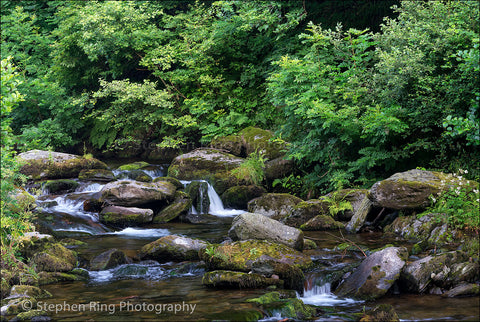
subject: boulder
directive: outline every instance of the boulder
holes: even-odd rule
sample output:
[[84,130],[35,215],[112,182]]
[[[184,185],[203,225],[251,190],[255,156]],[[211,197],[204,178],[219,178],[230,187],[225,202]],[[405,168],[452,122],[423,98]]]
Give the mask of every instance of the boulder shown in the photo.
[[45,290],[40,289],[39,287],[28,285],[15,285],[11,287],[10,297],[9,295],[8,299],[14,298],[27,297],[38,299],[49,298],[53,297],[51,293]]
[[416,169],[403,172],[397,173],[386,179],[375,183],[370,190],[369,197],[372,201],[375,207],[395,209],[398,210],[409,209],[411,210],[424,208],[430,205],[430,197],[448,189],[452,186],[458,185],[462,182],[462,185],[475,187],[479,185],[472,181],[465,180],[453,175],[437,172]]
[[255,273],[251,274],[243,272],[238,272],[222,270],[216,270],[218,271],[206,272],[202,279],[202,284],[208,287],[215,288],[241,289],[248,288],[264,288],[272,285],[283,288],[283,281],[279,279],[272,278],[268,278],[261,275]]
[[264,261],[257,261],[253,263],[251,272],[265,276],[270,277],[277,276],[284,281],[284,288],[294,290],[298,292],[302,293],[304,289],[305,276],[303,272],[299,267],[275,261],[276,260],[268,260]]
[[305,321],[316,320],[317,312],[314,306],[304,304],[302,300],[298,299],[295,294],[290,295],[284,291],[282,292],[270,292],[263,295],[258,298],[248,299],[246,302],[256,303],[257,305],[261,306],[262,310],[273,316],[278,313],[282,317],[286,317],[286,321],[292,319],[295,321]]
[[171,204],[160,211],[153,219],[153,223],[165,223],[171,221],[175,219],[179,216],[183,214],[187,214],[192,206],[192,201],[189,196],[189,195],[182,191],[177,191],[175,195],[175,200]]
[[19,253],[25,258],[31,258],[34,254],[38,252],[45,247],[45,246],[54,242],[54,236],[47,234],[42,234],[38,232],[27,232],[22,236],[18,237],[17,241]]
[[398,278],[405,264],[408,254],[407,249],[403,247],[388,247],[369,256],[362,262],[358,268],[341,283],[335,292],[339,296],[350,296],[361,299],[373,299],[378,298],[384,295]]
[[38,273],[38,285],[44,285],[53,284],[62,282],[84,281],[88,280],[88,272],[84,270],[85,274],[79,274],[79,272],[72,272],[74,271],[66,272],[50,272],[42,271]]
[[5,207],[9,210],[14,213],[21,213],[26,209],[31,210],[35,209],[37,206],[35,197],[23,188],[21,187],[13,190],[9,195],[11,199],[15,200],[15,203],[9,202],[5,203]]
[[361,206],[363,199],[368,196],[368,189],[343,189],[341,190],[335,191],[326,195],[326,197],[333,199],[334,202],[338,203],[343,202],[347,202],[351,204],[352,210],[349,209],[335,213],[333,218],[338,221],[349,221]]
[[442,294],[442,297],[459,297],[472,296],[476,296],[480,295],[480,287],[478,284],[468,283],[463,283],[446,292]]
[[369,322],[373,321],[382,322],[401,322],[393,306],[388,304],[380,304],[369,310],[364,313],[362,318],[358,321],[363,322]]
[[211,183],[214,187],[218,194],[222,194],[228,188],[236,185],[237,179],[230,174],[230,170],[237,168],[244,160],[244,159],[235,156],[218,150],[206,148],[201,148],[181,155],[175,158],[168,169],[168,175],[181,180],[205,180]]
[[113,181],[115,180],[115,176],[112,171],[103,169],[83,169],[85,170],[81,170],[78,176],[79,180],[86,180],[95,181],[108,182]]
[[365,196],[361,203],[355,211],[355,212],[351,219],[345,227],[345,228],[348,232],[355,233],[359,231],[362,228],[369,213],[372,208],[372,203],[369,198]]
[[329,202],[321,199],[313,199],[309,200],[300,202],[294,206],[291,212],[282,221],[287,225],[294,227],[299,227],[318,215],[329,215]]
[[293,172],[294,164],[293,160],[287,160],[282,157],[279,157],[269,161],[265,162],[265,168],[264,170],[266,181],[271,182],[276,179],[279,178],[287,177]]
[[228,189],[221,195],[221,199],[223,203],[225,208],[242,209],[247,209],[249,201],[262,195],[266,193],[266,190],[262,187],[254,185],[247,185],[245,186],[235,186]]
[[248,211],[252,213],[258,213],[276,220],[280,220],[287,216],[293,209],[295,205],[303,201],[303,200],[295,196],[289,194],[283,193],[268,193],[252,200],[248,204]]
[[151,259],[160,261],[167,260],[178,260],[182,261],[187,260],[198,260],[200,250],[204,250],[208,244],[201,240],[172,235],[169,235],[161,238],[142,247],[139,254],[139,259]]
[[336,221],[329,215],[318,215],[308,221],[304,224],[300,226],[300,229],[305,231],[310,230],[337,230],[343,228],[344,228],[344,224],[340,222]]
[[17,159],[22,165],[20,169],[21,173],[31,177],[34,180],[50,179],[77,178],[81,170],[86,169],[106,169],[108,168],[106,164],[94,158],[85,158],[78,155],[47,151],[37,150],[32,150],[30,151],[18,154]]
[[172,177],[158,177],[154,179],[153,182],[168,182],[172,184],[176,187],[177,190],[181,190],[184,189],[184,185],[177,179]]
[[472,282],[478,279],[478,263],[469,263],[467,255],[461,251],[453,251],[434,256],[428,256],[410,263],[403,268],[399,283],[404,290],[414,293],[427,293],[431,288],[436,287],[444,288],[448,289],[464,282]]
[[310,257],[292,248],[285,245],[261,240],[247,240],[245,241],[239,241],[224,245],[212,245],[199,252],[200,259],[206,262],[208,270],[228,270],[248,272],[252,269],[254,263],[270,261],[291,265],[295,265],[302,269],[306,269],[312,265],[312,261]]
[[118,168],[118,170],[126,170],[128,171],[133,170],[137,170],[150,165],[149,164],[149,163],[142,161],[137,161],[139,162],[135,162],[123,165]]
[[208,183],[205,181],[193,181],[185,187],[185,192],[188,194],[197,213],[202,214],[207,214],[209,210],[210,202],[208,195]]
[[303,250],[303,233],[301,230],[287,226],[275,220],[259,214],[249,213],[245,213],[237,216],[233,220],[231,229],[229,231],[229,236],[234,240],[245,240],[252,239],[265,240],[286,245],[297,250]]
[[69,179],[59,179],[57,180],[50,180],[46,181],[43,185],[43,190],[50,194],[65,193],[72,192],[80,185],[77,181]]
[[100,221],[106,224],[117,226],[126,227],[132,225],[148,223],[152,221],[153,217],[153,210],[149,209],[145,209],[133,207],[109,206],[103,208],[99,215]]
[[53,244],[47,244],[42,251],[41,251],[32,256],[31,263],[35,266],[35,270],[38,272],[42,271],[49,272],[67,272],[72,270],[76,267],[77,263],[77,258],[75,253],[58,243]]
[[105,270],[116,267],[120,265],[129,263],[130,261],[124,252],[114,248],[104,252],[98,255],[90,261],[90,270],[94,271]]
[[256,151],[263,152],[263,155],[270,160],[278,158],[284,155],[287,148],[287,143],[280,140],[273,140],[273,135],[270,131],[250,126],[242,130],[236,135],[231,135],[224,137],[219,137],[211,141],[211,146],[218,149],[226,150],[237,156],[245,157]]
[[167,201],[173,200],[176,189],[174,185],[168,182],[156,182],[150,183],[131,181],[114,181],[116,182],[111,182],[105,185],[100,192],[100,201],[120,206],[136,206],[163,203],[167,203]]
[[143,182],[152,182],[153,178],[144,172],[145,171],[139,170],[130,170],[126,171],[123,171],[119,173],[115,178],[119,180],[124,179],[129,179],[138,181]]

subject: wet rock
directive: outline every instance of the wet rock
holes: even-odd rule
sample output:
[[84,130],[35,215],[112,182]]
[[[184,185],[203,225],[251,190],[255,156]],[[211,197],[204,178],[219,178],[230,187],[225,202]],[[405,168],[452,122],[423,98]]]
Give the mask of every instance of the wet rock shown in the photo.
[[334,219],[338,221],[349,221],[361,206],[363,199],[368,196],[368,189],[343,189],[328,194],[326,197],[333,200],[336,204],[346,202],[350,203],[352,209],[347,209],[343,211],[340,211],[334,214]]
[[46,181],[43,185],[43,188],[51,194],[64,193],[72,192],[79,186],[79,182],[69,179],[60,179],[58,180],[50,180]]
[[264,288],[268,286],[273,285],[280,287],[283,287],[283,281],[279,279],[269,278],[263,276],[255,273],[251,274],[243,272],[238,272],[222,270],[216,270],[218,271],[206,272],[202,279],[202,284],[208,287],[217,288],[239,289],[250,288]]
[[182,183],[177,179],[172,177],[158,177],[153,180],[153,182],[168,182],[172,184],[176,187],[177,190],[181,190],[185,188],[184,187]]
[[41,252],[34,254],[30,262],[35,265],[35,268],[37,272],[43,271],[48,272],[67,272],[71,270],[76,267],[77,262],[76,253],[66,248],[58,243],[53,244],[47,244]]
[[463,283],[446,292],[442,294],[442,297],[459,297],[474,296],[478,296],[480,293],[480,287],[478,284],[468,283]]
[[22,213],[25,209],[30,210],[34,210],[37,206],[36,202],[35,197],[28,192],[22,188],[18,188],[8,195],[11,199],[15,200],[15,203],[5,203],[5,208],[14,213]]
[[303,233],[301,230],[287,226],[275,220],[259,214],[249,213],[245,213],[235,217],[232,223],[232,227],[229,231],[229,236],[234,240],[246,240],[251,239],[266,240],[277,243],[283,244],[298,250],[303,250]]
[[400,286],[408,292],[417,293],[427,293],[429,289],[435,286],[443,288],[449,288],[463,282],[472,282],[478,279],[478,263],[469,263],[467,255],[461,251],[449,252],[435,256],[428,256],[410,263],[403,268],[401,276],[399,280]]
[[370,190],[370,197],[375,207],[395,209],[399,210],[406,209],[415,209],[424,208],[430,205],[430,196],[449,189],[450,186],[458,184],[462,181],[462,185],[474,187],[478,185],[472,181],[465,180],[461,180],[451,174],[414,169],[405,172],[397,173],[386,179],[375,183]]
[[20,254],[25,258],[30,258],[47,244],[54,242],[54,236],[47,234],[42,234],[38,232],[28,232],[19,237],[17,241],[19,249]]
[[148,223],[152,221],[154,212],[150,209],[145,209],[133,207],[109,206],[103,208],[99,215],[100,221],[106,224],[117,226],[126,227],[132,225]]
[[222,194],[228,188],[236,185],[236,178],[230,174],[230,170],[238,167],[244,160],[244,159],[235,156],[215,149],[200,148],[188,153],[183,154],[175,158],[168,169],[168,175],[181,180],[205,180],[211,183],[214,187],[218,194]]
[[105,185],[100,192],[100,201],[119,206],[137,206],[151,204],[165,203],[168,201],[173,200],[176,189],[174,185],[168,182],[160,182],[148,183],[133,181],[114,181],[116,182],[111,182]]
[[283,193],[268,193],[263,195],[248,202],[248,211],[252,213],[258,213],[276,220],[280,220],[290,214],[290,213],[297,204],[303,201],[303,200],[295,196],[289,194]]
[[149,166],[149,163],[142,161],[137,161],[139,162],[135,162],[123,165],[118,168],[118,170],[124,170],[128,171],[133,170],[138,170],[147,166]]
[[81,170],[78,176],[79,179],[82,180],[96,181],[107,182],[114,181],[115,177],[112,171],[103,169],[83,169],[85,170]]
[[327,201],[319,199],[313,199],[309,200],[300,202],[294,206],[292,210],[289,214],[283,221],[287,225],[294,227],[299,227],[318,215],[329,215],[329,204]]
[[125,254],[125,253],[119,250],[114,248],[104,252],[92,259],[90,263],[90,270],[95,271],[110,269],[123,264],[126,264],[130,262],[129,258]]
[[185,188],[185,192],[189,195],[193,205],[199,214],[207,214],[209,209],[210,203],[208,196],[208,183],[204,181],[193,181]]
[[269,277],[277,276],[279,278],[284,281],[284,288],[294,290],[301,293],[303,290],[305,280],[305,276],[303,272],[300,268],[296,266],[278,262],[274,260],[268,260],[264,261],[257,261],[252,264],[252,272],[258,274]]
[[51,298],[52,294],[49,292],[45,290],[43,290],[38,287],[30,285],[14,285],[11,289],[10,295],[7,299],[26,297],[28,297],[38,299]]
[[304,239],[304,250],[316,249],[318,247],[317,245],[313,240],[309,239]]
[[86,169],[108,169],[107,165],[100,161],[94,158],[86,158],[76,155],[56,152],[37,150],[32,150],[30,151],[21,153],[16,157],[22,165],[20,169],[21,173],[31,177],[34,180],[50,179],[77,178],[81,170]]
[[15,315],[25,311],[31,308],[35,309],[37,307],[37,303],[36,299],[26,296],[27,297],[22,297],[9,300],[7,304],[1,307],[1,313],[2,317],[6,315]]
[[187,260],[199,260],[199,251],[205,249],[208,244],[202,240],[194,239],[172,235],[169,235],[161,238],[142,247],[139,254],[139,259],[151,259],[160,261],[169,260],[178,260],[182,261]]
[[47,272],[43,271],[38,273],[38,285],[44,285],[53,284],[61,282],[84,281],[88,280],[88,276],[86,276],[82,274],[76,274],[72,272]]
[[345,227],[345,228],[348,232],[355,233],[359,231],[364,224],[367,217],[372,207],[372,203],[368,197],[364,197],[364,198],[361,203],[355,211],[355,212],[351,219]]
[[329,215],[318,215],[299,227],[303,230],[305,231],[310,230],[337,230],[343,228],[344,228],[344,224],[340,222],[336,221]]
[[316,309],[313,307],[305,304],[299,299],[294,296],[289,297],[279,292],[271,292],[263,295],[258,298],[248,299],[247,302],[255,303],[261,306],[262,310],[268,312],[271,316],[278,312],[283,317],[290,318],[303,321],[308,320],[314,320],[316,315]]
[[140,170],[130,170],[126,172],[121,172],[121,173],[117,175],[116,179],[129,179],[138,181],[143,182],[151,182],[153,181],[152,177],[145,173],[144,171]]
[[360,322],[399,322],[400,320],[392,305],[386,304],[381,304],[376,306],[372,309],[367,311],[360,319]]
[[175,195],[175,200],[168,206],[160,211],[153,219],[153,223],[165,223],[171,221],[175,219],[179,216],[183,214],[187,214],[192,206],[192,201],[189,196],[189,195],[181,191],[177,191]]
[[248,272],[252,269],[252,265],[256,262],[258,263],[268,261],[273,261],[290,265],[296,265],[301,269],[305,269],[312,265],[312,261],[310,257],[292,248],[285,245],[261,240],[245,240],[223,245],[212,245],[199,252],[200,259],[205,261],[208,270],[228,270]]
[[369,256],[361,263],[359,267],[340,284],[335,293],[340,296],[350,296],[361,299],[374,299],[383,296],[398,278],[403,267],[404,267],[408,253],[406,248],[402,247],[388,247]]
[[15,318],[15,320],[20,321],[33,321],[37,322],[44,321],[51,321],[51,319],[48,315],[48,313],[40,309],[34,309],[36,310],[31,310],[24,312],[19,313]]
[[288,177],[293,171],[294,164],[293,160],[287,160],[281,157],[265,162],[265,167],[264,171],[266,180],[270,182],[278,178]]
[[221,199],[223,203],[225,208],[242,209],[247,209],[249,201],[262,195],[266,193],[266,190],[262,187],[254,185],[248,185],[246,186],[235,186],[228,189],[221,195]]

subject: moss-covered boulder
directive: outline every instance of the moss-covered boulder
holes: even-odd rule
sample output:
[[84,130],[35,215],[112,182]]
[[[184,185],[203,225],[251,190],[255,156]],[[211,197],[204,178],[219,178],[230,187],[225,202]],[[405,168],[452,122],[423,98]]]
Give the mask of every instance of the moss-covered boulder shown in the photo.
[[231,170],[236,168],[245,160],[235,156],[218,150],[205,148],[201,148],[179,156],[174,159],[168,169],[168,175],[181,180],[206,180],[213,185],[218,194],[222,194],[228,188],[236,185],[237,179],[229,173]]
[[184,185],[177,179],[172,177],[158,177],[154,179],[153,182],[168,182],[174,185],[177,189],[178,190],[184,189]]
[[309,320],[315,320],[316,313],[316,309],[314,307],[305,304],[299,299],[294,295],[288,296],[284,296],[284,294],[279,292],[271,292],[263,295],[258,298],[248,299],[247,302],[255,303],[261,307],[263,312],[264,311],[272,315],[279,312],[282,317],[292,318],[292,319],[304,321]]
[[209,210],[210,202],[208,195],[208,183],[205,181],[193,181],[186,186],[185,191],[188,194],[197,213],[202,214],[207,214]]
[[181,261],[188,260],[199,260],[199,251],[204,250],[207,246],[209,244],[201,240],[172,235],[169,235],[161,238],[142,247],[138,255],[140,259],[151,259],[159,261],[177,260]]
[[47,244],[41,252],[37,253],[33,256],[31,260],[31,264],[35,265],[35,270],[38,272],[42,271],[49,272],[66,272],[70,271],[76,267],[77,263],[77,258],[75,252],[68,249],[58,243],[52,244]]
[[85,270],[86,274],[80,274],[77,272],[72,271],[68,272],[48,272],[42,271],[38,273],[38,285],[44,285],[53,284],[62,282],[84,281],[88,280],[88,272]]
[[400,286],[406,291],[414,293],[425,293],[434,287],[438,287],[442,289],[449,289],[465,282],[473,282],[479,280],[479,267],[478,262],[474,263],[468,262],[468,258],[467,254],[461,251],[453,251],[434,256],[428,256],[408,264],[403,269],[399,282]]
[[315,249],[318,247],[316,243],[312,240],[310,239],[306,239],[305,237],[304,242],[304,250],[308,250]]
[[375,207],[387,208],[400,210],[405,209],[415,209],[424,208],[430,205],[430,201],[429,196],[437,194],[461,183],[464,186],[478,187],[478,183],[466,180],[450,174],[423,170],[414,169],[405,172],[397,173],[386,179],[375,183],[370,190],[369,196]]
[[29,309],[36,309],[37,307],[37,299],[26,296],[21,296],[23,297],[20,297],[9,300],[7,304],[1,307],[1,313],[2,319],[3,321],[3,316],[7,315],[15,315],[25,311]]
[[69,179],[59,179],[57,180],[49,180],[43,183],[43,190],[47,192],[48,193],[54,194],[59,193],[66,193],[74,191],[79,185],[77,181]]
[[233,220],[231,229],[229,231],[229,236],[234,240],[246,240],[250,239],[267,240],[276,243],[280,243],[301,251],[303,248],[303,233],[301,230],[287,226],[275,220],[260,214],[248,213],[237,215]]
[[264,171],[266,180],[271,183],[274,179],[288,177],[292,173],[294,168],[294,164],[293,160],[288,160],[283,157],[279,157],[265,162],[265,167]]
[[45,290],[40,289],[39,287],[30,285],[14,285],[11,289],[11,290],[9,298],[29,297],[32,298],[38,299],[51,298],[52,294],[49,292]]
[[106,169],[108,168],[106,164],[94,158],[86,158],[76,155],[56,152],[37,150],[32,150],[27,152],[21,153],[17,156],[17,159],[22,165],[19,171],[35,180],[50,179],[75,178],[79,175],[80,171],[84,169]]
[[175,200],[171,204],[160,211],[153,219],[153,223],[165,223],[171,221],[175,219],[179,216],[183,214],[187,214],[190,209],[191,209],[192,205],[192,200],[188,194],[182,191],[177,191],[175,195]]
[[14,320],[19,321],[49,321],[51,320],[46,311],[39,309],[33,309],[35,310],[31,310],[24,312],[22,312],[17,315]]
[[11,192],[9,195],[12,199],[16,201],[15,203],[5,203],[5,207],[12,212],[17,213],[22,213],[25,209],[30,210],[34,210],[37,206],[35,197],[28,192],[24,189],[20,187]]
[[304,289],[305,276],[302,270],[297,266],[283,263],[272,260],[267,260],[263,261],[257,261],[253,263],[251,272],[265,276],[269,277],[273,277],[277,276],[284,281],[284,288],[294,290],[301,293]]
[[237,156],[245,157],[256,151],[261,151],[265,157],[271,160],[283,156],[287,147],[287,143],[279,140],[273,140],[273,135],[270,131],[250,126],[242,130],[236,135],[231,135],[224,137],[219,137],[211,141],[211,146],[218,149],[226,150]]
[[151,182],[153,181],[152,177],[141,170],[130,170],[126,171],[123,171],[118,174],[117,173],[116,179],[120,180],[123,179],[129,179],[138,181],[143,182]]
[[336,204],[339,205],[343,203],[348,203],[351,205],[351,209],[344,209],[343,211],[339,211],[334,214],[334,219],[338,221],[348,221],[352,218],[354,214],[360,207],[364,198],[368,196],[368,189],[342,189],[330,193],[325,196]]
[[218,271],[206,272],[202,279],[202,284],[208,287],[215,288],[241,289],[248,288],[264,288],[273,285],[279,287],[283,287],[283,281],[277,278],[268,278],[258,274],[250,274],[243,272],[238,272],[222,270],[216,270]]
[[293,227],[299,227],[318,215],[329,215],[329,202],[321,199],[310,199],[312,200],[303,201],[295,205],[292,210],[282,221],[286,224]]
[[110,269],[120,265],[129,263],[130,262],[129,258],[125,254],[125,253],[119,250],[114,248],[106,251],[98,255],[91,260],[90,265],[90,270],[95,271]]
[[336,221],[329,215],[318,215],[316,216],[300,226],[300,230],[301,229],[305,231],[312,230],[337,230],[343,228],[344,228],[344,224],[340,222]]
[[113,181],[115,180],[115,176],[112,171],[103,169],[83,169],[85,170],[81,170],[78,176],[79,179],[82,180],[96,181],[107,182]]
[[266,190],[262,187],[255,185],[247,185],[245,186],[235,186],[228,189],[221,195],[221,199],[223,203],[225,208],[242,209],[247,209],[249,201],[262,195],[266,193]]
[[388,247],[380,251],[374,253],[366,258],[355,271],[344,280],[334,292],[340,296],[349,296],[361,299],[375,299],[384,295],[399,277],[408,256],[408,252],[406,248],[402,247]]
[[252,200],[248,204],[248,211],[252,213],[258,213],[276,220],[281,220],[291,213],[294,207],[303,200],[295,196],[289,194],[283,193],[268,193]]
[[149,166],[149,163],[148,163],[144,161],[137,161],[139,162],[135,162],[123,165],[118,168],[118,170],[136,170]]
[[248,272],[252,269],[252,265],[256,262],[273,261],[290,265],[297,265],[300,269],[305,269],[312,265],[312,261],[310,257],[286,245],[259,240],[248,240],[244,241],[239,241],[225,245],[212,245],[199,252],[200,259],[204,260],[207,266],[208,270],[228,270]]
[[176,189],[174,185],[168,182],[162,181],[149,183],[133,181],[114,181],[116,182],[111,182],[105,185],[100,192],[100,201],[119,206],[135,206],[157,204],[164,204],[174,199]]
[[146,209],[133,207],[109,206],[103,208],[99,215],[100,221],[108,225],[123,227],[127,227],[133,225],[143,224],[148,223],[152,221],[154,212],[150,209]]
[[400,320],[392,305],[386,304],[380,304],[369,310],[365,312],[361,318],[360,317],[360,322],[399,322]]
[[38,232],[27,232],[22,236],[18,237],[17,241],[19,253],[25,258],[31,258],[34,254],[38,252],[45,247],[45,246],[54,242],[54,236],[47,234],[42,234]]

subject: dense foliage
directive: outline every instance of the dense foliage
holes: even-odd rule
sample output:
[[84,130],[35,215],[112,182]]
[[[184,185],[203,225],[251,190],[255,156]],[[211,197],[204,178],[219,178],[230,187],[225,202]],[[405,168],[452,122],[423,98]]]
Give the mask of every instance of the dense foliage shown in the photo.
[[17,150],[36,148],[81,151],[84,146],[101,151],[110,150],[116,152],[133,147],[136,152],[151,146],[179,148],[209,143],[212,138],[233,133],[251,124],[275,131],[279,137],[292,143],[288,156],[296,161],[298,172],[281,181],[282,185],[299,187],[306,192],[323,192],[342,187],[369,184],[392,173],[420,166],[448,171],[467,169],[469,178],[479,178],[478,152],[479,140],[478,132],[479,18],[478,4],[474,1],[403,1],[392,11],[389,7],[397,1],[334,1],[314,2],[292,1],[81,1],[2,1],[2,59],[11,56],[18,69],[18,91],[24,98],[10,114],[12,133],[8,134]]

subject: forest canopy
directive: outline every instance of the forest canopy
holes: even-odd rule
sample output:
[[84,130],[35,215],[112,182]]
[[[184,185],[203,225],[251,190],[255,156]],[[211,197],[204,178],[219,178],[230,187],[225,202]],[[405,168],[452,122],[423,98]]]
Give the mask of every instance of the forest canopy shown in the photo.
[[[297,1],[2,1],[2,61],[8,58],[9,70],[15,69],[15,91],[19,96],[6,112],[2,106],[2,133],[11,139],[2,141],[2,150],[26,151],[35,148],[78,152],[84,146],[95,151],[117,151],[132,146],[153,146],[181,149],[186,145],[208,144],[215,137],[229,135],[251,125],[273,130],[279,140],[291,142],[288,155],[295,163],[305,186],[322,191],[369,184],[392,173],[417,167],[454,171],[461,167],[473,178],[479,178],[478,148],[479,144],[479,10],[477,1],[351,1]],[[2,104],[5,98],[2,73]]]

